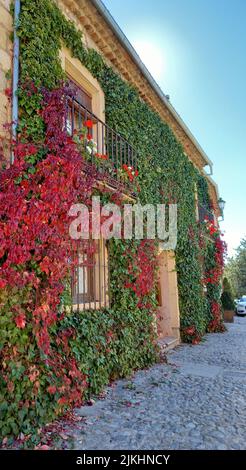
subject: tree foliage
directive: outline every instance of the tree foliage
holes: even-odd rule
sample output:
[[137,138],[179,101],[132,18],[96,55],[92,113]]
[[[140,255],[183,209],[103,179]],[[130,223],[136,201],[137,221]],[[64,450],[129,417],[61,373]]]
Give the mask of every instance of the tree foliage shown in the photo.
[[227,278],[224,278],[223,281],[223,290],[221,298],[222,306],[224,310],[233,310],[235,309],[235,305],[233,299],[232,293],[231,286]]
[[246,294],[246,240],[244,237],[241,241],[239,246],[236,251],[236,255],[228,260],[225,270],[225,274],[229,281],[232,287],[232,292],[235,298],[238,298]]

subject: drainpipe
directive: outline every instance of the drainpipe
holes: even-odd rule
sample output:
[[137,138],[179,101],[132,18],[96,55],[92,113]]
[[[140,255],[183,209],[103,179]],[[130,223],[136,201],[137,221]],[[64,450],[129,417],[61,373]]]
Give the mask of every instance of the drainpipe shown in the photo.
[[[13,56],[13,73],[12,96],[12,140],[16,140],[17,135],[18,115],[18,98],[17,93],[19,77],[19,38],[17,32],[19,22],[20,6],[20,0],[15,0],[14,17],[14,33]],[[12,151],[11,156],[11,164],[14,160],[14,155]]]

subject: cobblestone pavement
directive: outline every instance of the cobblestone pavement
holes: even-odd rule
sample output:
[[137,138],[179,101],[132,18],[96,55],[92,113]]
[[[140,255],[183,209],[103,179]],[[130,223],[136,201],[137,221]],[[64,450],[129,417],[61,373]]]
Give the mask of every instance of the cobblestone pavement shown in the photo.
[[211,334],[198,346],[183,345],[168,353],[168,364],[159,364],[147,370],[138,371],[131,380],[119,380],[114,386],[107,389],[106,398],[98,401],[92,406],[86,406],[76,410],[76,414],[84,417],[73,432],[73,447],[80,450],[105,449],[147,449],[151,450],[174,449],[246,449],[246,318],[235,318],[235,323],[228,325],[228,332],[221,334]]

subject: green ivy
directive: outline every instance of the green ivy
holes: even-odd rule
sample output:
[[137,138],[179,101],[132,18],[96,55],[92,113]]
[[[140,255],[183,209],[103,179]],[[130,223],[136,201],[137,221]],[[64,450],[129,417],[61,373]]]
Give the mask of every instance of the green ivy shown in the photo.
[[198,175],[197,183],[198,199],[199,202],[205,209],[210,210],[211,208],[210,200],[209,196],[208,187],[208,183],[206,179],[201,175]]
[[[31,94],[25,84],[30,81],[37,87],[54,88],[64,77],[59,55],[62,44],[69,48],[73,56],[79,59],[99,82],[105,95],[106,122],[124,137],[137,149],[140,191],[139,198],[141,203],[157,203],[178,202],[178,239],[176,251],[176,266],[178,277],[179,300],[181,320],[181,329],[193,324],[200,335],[204,335],[209,320],[208,303],[203,291],[201,281],[203,273],[199,243],[199,229],[196,219],[195,197],[194,188],[197,183],[199,198],[206,207],[209,203],[207,183],[187,157],[172,131],[162,120],[139,96],[138,92],[105,63],[99,53],[92,49],[86,49],[82,42],[81,34],[72,22],[67,20],[52,0],[22,0],[18,32],[20,39],[20,62],[21,70],[19,94],[20,113],[19,130],[36,141],[42,141],[44,135],[43,122],[38,112],[42,105],[42,94]],[[71,326],[75,328],[77,336],[69,341],[75,357],[82,371],[89,376],[88,396],[92,393],[98,393],[110,379],[130,375],[133,370],[152,364],[157,359],[153,327],[153,318],[147,308],[138,308],[138,300],[132,290],[124,288],[128,273],[129,259],[137,253],[138,241],[110,240],[110,278],[111,308],[100,311],[89,311],[68,315],[59,325],[60,330]],[[39,423],[51,418],[53,406],[51,398],[43,397],[46,411]],[[109,349],[107,345],[107,332],[113,330],[114,340]],[[156,306],[155,291],[149,295],[150,305]],[[54,345],[57,331],[53,331]]]
[[[139,96],[137,91],[127,83],[110,67],[105,63],[98,52],[83,45],[81,34],[72,22],[68,21],[52,0],[23,0],[19,31],[21,50],[21,80],[25,81],[31,78],[37,86],[52,88],[64,77],[59,58],[59,51],[62,44],[69,48],[73,56],[79,59],[99,82],[105,94],[105,110],[107,123],[129,141],[138,151],[139,180],[141,189],[139,196],[141,203],[159,203],[174,201],[178,203],[178,240],[176,253],[181,321],[181,327],[194,324],[199,332],[204,333],[206,326],[206,302],[201,288],[202,268],[198,240],[199,232],[196,220],[194,188],[197,183],[199,199],[207,206],[209,199],[206,179],[199,173],[188,159],[182,147],[169,127]],[[29,98],[22,92],[21,103],[23,114],[20,125],[27,125],[29,110],[31,106]],[[116,258],[112,263],[116,272],[121,269],[121,260]],[[123,288],[118,281],[118,291],[120,299],[124,297]],[[32,120],[31,126],[35,126],[32,132],[36,132],[36,124]],[[37,103],[33,103],[33,109],[37,109]],[[192,228],[193,238],[189,237]]]

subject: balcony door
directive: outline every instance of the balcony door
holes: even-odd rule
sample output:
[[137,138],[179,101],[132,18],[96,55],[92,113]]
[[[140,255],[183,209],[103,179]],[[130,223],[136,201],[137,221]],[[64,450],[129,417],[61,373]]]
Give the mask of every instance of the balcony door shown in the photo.
[[66,127],[69,134],[72,135],[76,129],[77,131],[83,127],[85,122],[92,119],[92,96],[84,89],[68,76],[67,81],[69,87],[74,94],[71,98],[72,99],[68,98],[67,108]]

